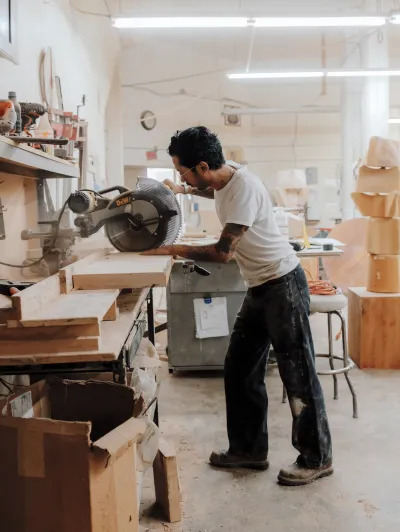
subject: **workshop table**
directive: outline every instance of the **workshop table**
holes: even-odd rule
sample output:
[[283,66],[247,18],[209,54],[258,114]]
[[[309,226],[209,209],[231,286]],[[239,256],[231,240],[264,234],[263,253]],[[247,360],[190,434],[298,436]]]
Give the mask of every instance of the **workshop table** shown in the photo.
[[337,247],[332,248],[334,249],[328,251],[324,250],[322,246],[311,246],[310,248],[306,248],[296,253],[299,258],[311,258],[311,257],[315,258],[319,258],[337,256],[342,256],[344,250]]
[[73,373],[93,373],[112,372],[117,383],[126,384],[127,369],[131,368],[133,360],[147,325],[149,339],[154,345],[155,341],[153,289],[148,286],[133,293],[122,295],[118,298],[119,315],[116,321],[102,321],[101,326],[101,334],[102,342],[101,349],[94,351],[37,354],[33,355],[0,355],[0,376],[11,375],[17,375],[42,376]]

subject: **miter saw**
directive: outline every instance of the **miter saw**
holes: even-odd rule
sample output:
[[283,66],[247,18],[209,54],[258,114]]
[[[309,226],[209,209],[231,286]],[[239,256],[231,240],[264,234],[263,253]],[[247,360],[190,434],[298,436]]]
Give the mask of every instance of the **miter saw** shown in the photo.
[[[173,192],[158,181],[148,178],[139,178],[137,189],[133,191],[121,186],[117,186],[97,191],[87,189],[79,190],[71,194],[68,200],[68,206],[70,210],[78,215],[75,220],[75,224],[79,231],[81,237],[89,237],[104,226],[106,234],[112,245],[121,252],[140,252],[156,248],[165,245],[173,244],[179,235],[182,223],[182,217],[180,207]],[[110,198],[105,195],[117,191],[118,195]]]

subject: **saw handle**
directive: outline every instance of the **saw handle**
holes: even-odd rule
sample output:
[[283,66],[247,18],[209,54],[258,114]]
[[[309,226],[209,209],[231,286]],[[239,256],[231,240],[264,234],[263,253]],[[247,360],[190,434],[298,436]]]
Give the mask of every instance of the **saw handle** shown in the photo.
[[115,186],[107,188],[97,191],[98,194],[105,194],[116,190],[121,194],[125,192],[129,192],[131,190],[123,186],[118,185],[116,186]]
[[194,272],[202,276],[210,276],[211,272],[200,266],[193,261],[191,260],[185,260],[187,261],[182,261],[182,265],[184,270],[184,274],[190,274]]
[[210,276],[211,274],[211,272],[210,271],[205,269],[206,268],[201,267],[196,264],[194,264],[194,271],[198,274],[202,276]]

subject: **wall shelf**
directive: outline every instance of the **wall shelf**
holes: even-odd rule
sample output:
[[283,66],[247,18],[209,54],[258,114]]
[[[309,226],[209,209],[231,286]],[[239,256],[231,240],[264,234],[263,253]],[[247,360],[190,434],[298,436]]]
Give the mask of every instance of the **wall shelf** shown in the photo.
[[73,163],[56,157],[25,145],[22,145],[4,136],[0,136],[0,172],[16,175],[34,178],[80,178],[80,170],[78,164]]

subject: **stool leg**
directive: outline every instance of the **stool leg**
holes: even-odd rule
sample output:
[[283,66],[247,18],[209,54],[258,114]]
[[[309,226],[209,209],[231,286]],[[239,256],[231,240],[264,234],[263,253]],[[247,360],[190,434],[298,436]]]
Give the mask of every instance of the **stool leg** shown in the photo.
[[[332,323],[332,313],[328,312],[327,317],[328,315],[328,327],[329,349],[329,362],[331,370],[334,370],[333,347]],[[337,400],[338,398],[338,382],[337,375],[333,374],[334,388],[334,399]]]
[[283,386],[282,397],[282,403],[286,403],[287,398],[287,394],[285,386]]
[[[346,323],[343,317],[340,312],[337,312],[342,324],[342,336],[343,354],[344,366],[347,366],[349,364],[349,360],[347,346],[347,338]],[[348,372],[345,372],[344,374],[352,396],[353,404],[353,418],[358,418],[358,407],[357,396],[355,392],[354,388],[348,375]]]

